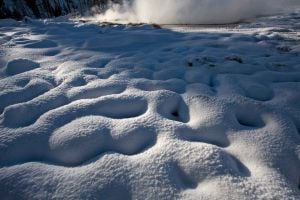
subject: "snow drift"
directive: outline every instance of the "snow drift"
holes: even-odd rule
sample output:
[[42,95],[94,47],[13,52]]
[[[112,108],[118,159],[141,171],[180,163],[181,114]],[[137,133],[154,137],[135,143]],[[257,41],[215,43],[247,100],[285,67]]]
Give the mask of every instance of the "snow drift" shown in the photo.
[[232,23],[259,16],[273,14],[299,5],[299,2],[292,0],[267,0],[263,1],[259,0],[184,0],[186,1],[178,0],[167,0],[163,1],[159,0],[135,0],[131,1],[124,1],[122,5],[112,4],[108,10],[103,14],[97,15],[96,18],[99,21],[125,22],[144,23],[171,24],[219,24]]

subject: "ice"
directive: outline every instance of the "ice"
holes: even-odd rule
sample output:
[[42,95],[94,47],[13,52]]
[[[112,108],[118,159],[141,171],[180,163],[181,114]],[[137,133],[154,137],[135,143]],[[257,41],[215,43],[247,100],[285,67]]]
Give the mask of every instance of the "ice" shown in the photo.
[[28,19],[24,21],[0,20],[0,197],[4,199],[300,199],[300,88],[299,23],[300,12],[284,14],[258,18],[251,22],[225,26],[208,26],[164,25],[159,29],[151,25],[107,25],[64,18],[41,20]]

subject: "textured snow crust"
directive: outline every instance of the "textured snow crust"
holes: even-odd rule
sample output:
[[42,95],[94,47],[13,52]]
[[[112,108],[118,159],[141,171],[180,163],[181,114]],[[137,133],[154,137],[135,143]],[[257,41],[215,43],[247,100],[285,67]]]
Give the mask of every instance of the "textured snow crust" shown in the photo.
[[252,23],[218,27],[212,26],[164,26],[160,29],[147,25],[136,26],[120,25],[103,25],[66,20],[61,18],[50,20],[28,20],[21,22],[0,19],[0,198],[5,199],[300,199],[300,32],[300,14],[296,12],[287,15],[262,18]]

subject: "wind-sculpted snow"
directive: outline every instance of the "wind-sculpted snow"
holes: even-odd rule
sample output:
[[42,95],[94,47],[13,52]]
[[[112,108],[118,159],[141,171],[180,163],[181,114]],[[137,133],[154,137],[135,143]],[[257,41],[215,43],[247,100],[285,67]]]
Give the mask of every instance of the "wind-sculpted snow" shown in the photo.
[[4,199],[300,199],[300,92],[300,65],[299,20],[300,14],[296,12],[282,16],[262,18],[250,24],[241,24],[229,27],[199,26],[164,26],[159,30],[157,26],[145,25],[134,26],[96,24],[56,19],[50,20],[28,20],[21,22],[10,20],[0,20],[0,29],[0,197]]

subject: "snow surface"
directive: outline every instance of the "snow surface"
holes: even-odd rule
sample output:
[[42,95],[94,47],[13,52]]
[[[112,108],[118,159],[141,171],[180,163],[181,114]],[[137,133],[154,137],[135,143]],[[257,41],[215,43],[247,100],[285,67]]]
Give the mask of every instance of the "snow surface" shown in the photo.
[[300,199],[300,20],[300,12],[285,15],[262,18],[250,23],[222,26],[163,26],[161,30],[156,26],[102,25],[59,18],[50,20],[27,20],[23,22],[11,20],[0,20],[0,183],[0,199]]

